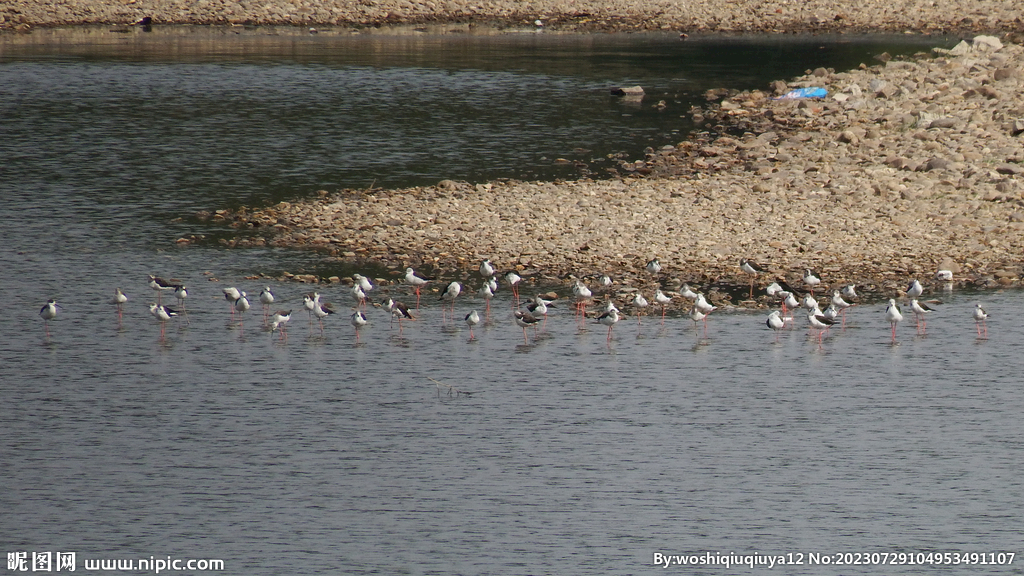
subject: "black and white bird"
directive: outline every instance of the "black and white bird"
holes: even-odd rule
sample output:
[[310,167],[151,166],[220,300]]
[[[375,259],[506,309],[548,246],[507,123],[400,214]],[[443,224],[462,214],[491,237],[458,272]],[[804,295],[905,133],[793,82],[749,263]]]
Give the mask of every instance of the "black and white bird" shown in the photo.
[[819,348],[822,344],[823,333],[834,324],[834,320],[827,317],[816,307],[813,309],[809,310],[807,315],[808,321],[811,327],[818,330]]
[[351,316],[350,321],[354,328],[356,337],[356,342],[358,343],[360,339],[360,329],[367,325],[369,322],[363,311],[356,310]]
[[[453,322],[454,320],[454,307],[455,301],[461,292],[462,288],[461,284],[456,281],[452,281],[442,293],[439,300],[450,304],[450,310],[452,317]],[[445,317],[444,312],[445,304],[442,304],[442,320],[443,322]]]
[[405,278],[406,283],[414,287],[417,298],[417,308],[419,307],[419,303],[421,292],[421,288],[430,282],[433,278],[421,276],[416,274],[413,268],[410,267],[406,269]]
[[596,321],[601,324],[608,327],[607,340],[609,343],[611,339],[612,328],[620,319],[620,315],[618,309],[613,307],[597,317]]
[[[987,339],[987,319],[989,315],[982,307],[980,303],[977,303],[973,313],[973,317],[976,323],[976,328],[979,338],[983,338]],[[984,327],[984,333],[982,330]]]
[[164,338],[165,334],[165,326],[167,321],[179,315],[178,310],[155,303],[151,303],[149,307],[151,313],[160,323],[161,329],[160,338]]
[[657,275],[662,269],[661,265],[658,258],[654,258],[647,262],[645,267],[648,272],[652,274]]
[[909,299],[913,299],[917,298],[922,295],[924,289],[921,283],[916,279],[911,281],[906,290],[906,294]]
[[820,278],[813,273],[808,267],[805,271],[803,278],[803,282],[807,285],[810,292],[813,296],[813,291],[815,287],[819,285],[821,282]]
[[752,261],[746,258],[741,258],[739,264],[740,267],[743,272],[751,275],[750,289],[748,297],[752,298],[754,285],[757,275],[765,271],[763,267]]
[[120,288],[116,288],[111,303],[117,305],[118,320],[121,321],[123,313],[123,306],[128,300],[127,296]]
[[916,298],[911,300],[910,304],[911,308],[915,315],[917,329],[920,333],[926,330],[926,315],[935,310],[926,304],[918,301]]
[[45,305],[39,310],[39,315],[44,321],[44,329],[48,339],[50,335],[48,329],[48,322],[56,318],[60,306],[55,299],[49,299]]
[[330,303],[324,302],[316,302],[317,304],[312,311],[313,315],[317,318],[321,329],[321,337],[324,334],[323,319],[331,315],[336,313]]
[[152,289],[156,291],[158,298],[158,305],[162,300],[162,293],[166,291],[173,291],[178,284],[181,283],[172,280],[168,280],[152,275],[148,275],[149,280],[148,284]]
[[529,342],[526,331],[526,327],[535,327],[542,321],[528,312],[518,311],[518,310],[514,312],[515,323],[523,329],[524,340],[527,344]]
[[183,285],[177,285],[174,290],[174,295],[178,304],[180,314],[184,316],[186,320],[186,323],[190,325],[190,320],[185,306],[185,302],[189,295],[187,287]]
[[470,331],[470,335],[469,339],[472,340],[474,339],[474,334],[473,330],[475,326],[479,324],[481,319],[477,311],[473,310],[465,316],[464,320],[468,327]]
[[286,335],[286,326],[291,318],[291,310],[286,311],[279,311],[273,314],[270,318],[270,332],[272,333],[280,329],[282,340]]

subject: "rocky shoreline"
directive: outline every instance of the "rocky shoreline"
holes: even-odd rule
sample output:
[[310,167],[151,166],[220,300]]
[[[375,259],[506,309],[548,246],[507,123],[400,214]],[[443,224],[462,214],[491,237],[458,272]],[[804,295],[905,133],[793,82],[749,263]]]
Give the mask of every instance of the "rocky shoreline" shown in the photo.
[[51,2],[32,0],[1,0],[0,5],[0,29],[15,29],[24,33],[34,27],[72,26],[86,24],[127,24],[149,16],[155,24],[290,26],[336,26],[360,29],[445,23],[501,27],[534,26],[537,21],[550,30],[598,31],[675,30],[681,32],[921,32],[979,32],[998,33],[1021,29],[1021,1],[977,0],[966,4],[957,0],[899,0],[852,2],[835,0],[717,0],[698,2],[678,2],[674,0],[647,0],[640,2],[613,0],[550,0],[461,2],[453,0],[259,0],[59,0]]
[[[541,285],[566,284],[571,277],[611,274],[626,291],[690,283],[717,292],[718,304],[740,304],[750,279],[738,267],[739,258],[752,258],[770,270],[757,281],[761,287],[779,277],[798,287],[804,268],[813,268],[829,286],[854,283],[882,298],[898,293],[913,277],[929,281],[939,269],[951,270],[959,286],[997,287],[1018,285],[1024,248],[1024,90],[1024,48],[983,35],[949,50],[912,60],[893,60],[844,73],[821,69],[786,83],[776,81],[771,92],[708,93],[709,105],[690,112],[709,131],[619,165],[620,178],[600,181],[471,183],[444,181],[435,186],[398,190],[321,191],[318,199],[236,212],[221,211],[212,216],[246,232],[227,243],[232,246],[268,245],[320,249],[329,257],[355,266],[371,263],[399,272],[407,266],[423,267],[444,277],[470,279],[484,257]],[[829,90],[826,99],[778,99],[791,89],[814,86]],[[665,270],[656,278],[645,272],[643,263],[657,256]],[[742,305],[767,305],[763,296]],[[714,136],[739,131],[743,136]]]
[[[145,0],[37,2],[0,0],[0,30],[30,33],[38,26],[129,23],[147,15],[159,24],[271,25],[337,27],[335,33],[471,32],[489,25],[488,33],[521,26],[567,31],[672,30],[687,32],[997,31],[915,60],[894,60],[848,72],[819,69],[761,92],[708,93],[708,104],[690,113],[705,130],[676,145],[649,151],[645,158],[619,161],[614,179],[561,182],[442,182],[435,186],[409,189],[321,191],[316,199],[256,209],[221,210],[209,216],[241,231],[228,246],[267,245],[316,249],[340,264],[391,269],[381,280],[394,280],[406,266],[421,267],[445,277],[471,279],[483,257],[540,285],[558,286],[572,277],[612,274],[622,292],[691,283],[710,291],[716,304],[768,305],[766,297],[744,300],[748,278],[738,267],[739,258],[752,258],[770,270],[757,281],[761,287],[778,277],[797,285],[803,269],[814,268],[829,285],[859,284],[865,294],[886,297],[899,292],[911,278],[930,279],[938,269],[952,270],[957,284],[984,287],[1018,285],[1024,244],[1024,107],[1021,3],[982,0],[968,6],[944,0],[856,4],[813,0],[793,5],[785,1],[688,3],[534,2],[464,4],[430,1],[245,3],[216,0]],[[792,88],[825,87],[825,99],[777,99]],[[665,268],[657,278],[645,273],[642,264],[657,256]],[[298,281],[319,282],[320,278],[300,274]]]

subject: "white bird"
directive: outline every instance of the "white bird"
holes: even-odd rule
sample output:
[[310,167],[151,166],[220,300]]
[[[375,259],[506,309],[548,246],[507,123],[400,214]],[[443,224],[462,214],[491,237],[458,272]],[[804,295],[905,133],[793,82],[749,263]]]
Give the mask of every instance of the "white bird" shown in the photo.
[[821,313],[824,317],[830,320],[834,321],[838,317],[840,313],[838,309],[834,304],[830,303],[828,307],[823,311]]
[[[461,292],[461,284],[456,281],[452,281],[446,288],[438,299],[450,303],[451,309],[452,319],[454,322],[454,304],[457,297]],[[442,321],[444,321],[444,304],[442,304]]]
[[286,311],[279,311],[272,315],[270,319],[270,328],[272,333],[280,328],[281,330],[281,337],[284,338],[286,331],[286,324],[291,320],[291,310]]
[[671,302],[672,298],[663,293],[659,288],[654,295],[654,301],[662,307],[662,323],[664,323],[665,316],[667,308],[667,305]]
[[421,288],[434,278],[421,277],[416,274],[413,268],[410,267],[406,269],[405,279],[406,283],[414,287],[417,298],[417,308],[419,307],[420,293]]
[[518,285],[522,279],[515,271],[509,271],[504,276],[505,281],[510,287],[513,293],[513,310],[517,306],[519,299]]
[[683,284],[680,288],[679,292],[681,296],[692,301],[696,301],[698,298],[698,294],[691,289],[687,284]]
[[644,311],[649,304],[645,297],[639,292],[637,292],[634,297],[632,302],[633,306],[636,310],[636,314],[638,319],[638,326],[640,325],[642,316]]
[[174,294],[177,300],[180,310],[181,315],[185,317],[187,324],[191,324],[185,306],[185,301],[188,297],[188,289],[183,285],[179,285],[175,287]]
[[474,327],[480,323],[480,316],[476,310],[473,310],[465,316],[464,320],[470,330],[470,340],[474,340],[474,335],[473,331]]
[[355,330],[356,337],[356,341],[358,344],[360,337],[360,329],[368,324],[369,322],[367,318],[362,311],[356,310],[352,315],[350,321],[353,326]]
[[353,297],[356,300],[357,306],[364,306],[367,298],[366,294],[363,290],[359,283],[354,283],[350,290]]
[[657,275],[662,269],[658,258],[654,258],[646,263],[646,269],[649,273]]
[[912,280],[907,289],[906,292],[907,297],[911,299],[917,298],[923,294],[923,287],[921,283],[916,279]]
[[912,299],[910,303],[912,312],[914,312],[918,331],[922,331],[926,330],[926,315],[934,310],[926,304],[920,302],[916,299]]
[[39,315],[44,321],[44,329],[48,339],[50,335],[48,331],[48,322],[56,317],[60,306],[55,299],[49,299],[45,305],[39,310]]
[[127,296],[120,288],[116,288],[115,293],[110,303],[117,305],[118,318],[119,322],[122,318],[123,310],[123,306],[128,300]]
[[366,277],[360,274],[353,274],[353,280],[360,288],[365,294],[369,294],[374,288],[374,286],[370,280]]
[[707,325],[706,321],[707,313],[695,304],[691,308],[688,315],[690,319],[694,322],[695,332],[696,333],[698,329],[697,323],[703,321],[704,323],[704,337],[707,338]]
[[241,295],[238,289],[234,287],[226,287],[222,289],[225,298],[229,303],[230,309],[233,317],[235,313],[235,304]]
[[619,310],[613,306],[612,308],[596,318],[596,321],[601,324],[608,327],[607,339],[610,343],[612,328],[620,319]]
[[579,322],[583,322],[585,315],[586,304],[592,296],[592,292],[581,280],[576,279],[572,289],[576,303],[576,314],[579,318]]
[[937,281],[949,282],[953,280],[953,272],[950,270],[938,270],[934,276]]
[[776,310],[769,314],[766,320],[766,326],[775,332],[776,337],[776,341],[778,341],[778,333],[785,327],[785,321],[782,319],[780,311]]
[[329,303],[323,302],[324,303],[317,302],[318,305],[313,309],[313,314],[318,320],[321,330],[321,337],[324,334],[323,319],[336,312]]
[[794,310],[800,306],[800,301],[796,297],[794,293],[786,291],[778,293],[783,296],[783,300],[782,304],[784,312],[788,310]]
[[809,287],[809,291],[813,294],[813,289],[822,282],[809,268],[805,270],[803,278],[804,283]]
[[851,304],[845,301],[842,296],[839,290],[835,290],[832,297],[831,304],[837,307],[837,309],[842,310],[851,306]]
[[495,270],[491,263],[489,259],[485,259],[480,265],[479,271],[481,275],[485,278],[490,278],[494,276]]
[[778,282],[773,282],[766,287],[766,293],[769,297],[773,297],[785,291]]
[[480,296],[484,298],[486,302],[486,313],[489,314],[490,310],[491,299],[495,296],[492,288],[490,282],[485,281],[479,291]]
[[161,305],[152,302],[149,307],[151,313],[161,324],[161,332],[160,337],[163,338],[165,334],[165,323],[172,318],[178,316],[178,312],[171,308]]
[[260,291],[259,299],[265,308],[269,308],[276,300],[275,296],[269,286],[265,286],[261,292]]
[[313,311],[319,306],[319,299],[320,297],[318,293],[314,292],[315,293],[304,295],[303,300],[304,308],[306,308],[309,316],[310,329],[312,326]]
[[819,348],[821,345],[824,331],[833,325],[834,321],[823,314],[816,307],[808,311],[807,317],[810,326],[818,330]]
[[250,309],[250,304],[247,298],[247,295],[245,291],[240,291],[240,297],[235,301],[234,308],[239,314],[239,324],[240,328],[244,328],[243,322],[245,317],[241,316]]
[[841,313],[843,326],[845,326],[845,319],[846,309],[852,305],[843,298],[839,290],[834,290],[831,301],[831,305]]
[[819,305],[813,295],[809,293],[804,298],[802,301],[802,306],[808,310],[818,309]]
[[698,293],[697,298],[694,303],[694,307],[706,315],[716,309],[716,307],[712,305],[707,301],[702,293]]
[[841,294],[844,299],[849,300],[856,300],[858,297],[856,293],[855,286],[853,283],[843,287]]
[[[979,338],[987,338],[987,319],[989,315],[982,307],[980,303],[977,303],[973,313],[973,317],[976,323],[976,328]],[[982,336],[982,326],[984,326],[984,336]]]
[[607,290],[612,286],[613,282],[612,278],[608,275],[601,275],[598,280],[598,284],[602,289]]
[[902,321],[903,317],[900,308],[894,299],[890,298],[887,307],[885,311],[886,319],[890,322],[892,330],[892,341],[895,342],[896,338],[896,327],[898,322]]
[[527,305],[527,311],[536,317],[542,316],[545,323],[548,313],[548,308],[553,306],[553,301],[544,299],[541,295],[536,295]]

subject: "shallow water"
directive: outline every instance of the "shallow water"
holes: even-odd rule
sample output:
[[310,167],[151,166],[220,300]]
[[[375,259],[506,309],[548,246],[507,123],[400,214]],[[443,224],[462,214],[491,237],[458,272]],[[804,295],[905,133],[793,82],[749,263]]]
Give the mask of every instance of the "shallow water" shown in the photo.
[[[461,321],[445,327],[435,293],[423,297],[421,318],[399,330],[377,309],[358,346],[345,314],[327,319],[323,338],[303,314],[300,285],[273,285],[294,316],[287,341],[263,331],[258,302],[240,325],[233,324],[220,288],[237,284],[255,298],[262,285],[243,277],[257,271],[313,267],[317,257],[285,250],[226,250],[213,243],[178,250],[172,240],[186,233],[218,233],[214,225],[175,219],[195,210],[303,197],[319,187],[409,184],[438,178],[515,177],[578,145],[601,149],[599,134],[611,134],[612,149],[646,146],[646,137],[683,129],[644,109],[626,109],[605,94],[610,81],[678,90],[680,55],[654,56],[678,45],[641,36],[626,50],[621,41],[475,40],[462,50],[445,50],[442,41],[390,44],[391,56],[293,39],[291,51],[213,43],[211,49],[155,50],[70,46],[23,53],[6,44],[0,58],[0,194],[0,262],[8,315],[0,352],[0,539],[6,552],[77,551],[80,571],[85,559],[161,557],[223,559],[232,574],[626,574],[654,572],[654,553],[1013,552],[1021,540],[1020,423],[1020,292],[937,294],[944,301],[921,338],[907,319],[892,346],[880,304],[852,309],[848,326],[818,342],[801,327],[774,337],[760,312],[715,312],[704,340],[685,317],[626,319],[614,327],[612,343],[597,323],[581,331],[561,306],[528,344],[512,321],[507,291],[498,293],[489,326],[478,327],[474,341]],[[147,273],[177,278],[190,287],[189,320],[170,323],[165,339],[147,310]],[[475,135],[465,126],[443,126],[496,98],[520,105],[493,115],[528,125],[499,138],[491,124]],[[980,299],[993,315],[989,340],[977,339],[970,311]],[[47,338],[36,311],[51,296],[64,305]],[[108,299],[117,285],[131,296],[120,327]],[[804,565],[772,572],[846,575],[850,569]],[[353,301],[341,286],[319,288],[347,314]],[[396,133],[396,127],[417,114],[442,122]],[[1018,560],[1009,568],[953,566],[949,571],[1020,573]],[[722,80],[707,72],[702,83],[748,87],[761,80]],[[692,573],[769,572],[765,569],[671,568]],[[919,566],[853,569],[865,573],[917,573]],[[553,123],[580,104],[581,126]],[[456,305],[457,319],[483,302],[463,296]],[[739,47],[789,64],[774,47]],[[703,54],[729,54],[729,44],[697,44]],[[359,110],[378,121],[346,126],[346,116]],[[411,145],[420,132],[432,150]],[[447,395],[448,384],[473,394]]]
[[[473,341],[460,319],[478,300],[457,302],[458,323],[443,323],[433,296],[401,331],[375,308],[357,344],[347,319],[349,296],[338,287],[321,292],[345,311],[327,319],[324,335],[304,317],[296,287],[277,288],[295,313],[286,341],[263,330],[258,312],[234,325],[217,285],[197,283],[187,325],[180,319],[168,326],[165,339],[140,302],[149,295],[137,288],[119,329],[113,305],[69,306],[50,327],[50,339],[30,314],[17,313],[2,353],[5,477],[6,543],[14,550],[77,550],[80,557],[224,558],[230,573],[444,573],[647,573],[654,554],[963,551],[1014,551],[1019,546],[1021,481],[1015,472],[1022,455],[1018,356],[1020,295],[1014,292],[983,295],[992,319],[988,340],[978,339],[970,315],[976,296],[947,295],[921,337],[908,318],[893,345],[880,303],[852,308],[846,329],[833,329],[820,346],[801,323],[775,340],[759,312],[717,312],[710,317],[707,339],[684,317],[623,319],[607,344],[605,327],[589,322],[581,331],[566,309],[553,312],[542,332],[524,334],[511,322],[508,299],[495,299],[490,324],[476,329]],[[846,573],[838,568],[798,567],[786,573]],[[448,395],[448,385],[472,394]]]

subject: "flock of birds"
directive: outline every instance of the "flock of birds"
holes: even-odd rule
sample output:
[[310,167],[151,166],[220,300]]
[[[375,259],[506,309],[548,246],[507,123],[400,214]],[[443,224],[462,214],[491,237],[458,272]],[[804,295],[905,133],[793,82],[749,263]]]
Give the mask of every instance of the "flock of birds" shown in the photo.
[[[809,269],[805,269],[803,280],[808,293],[800,300],[797,291],[781,280],[772,283],[766,289],[767,295],[781,299],[781,310],[772,311],[765,322],[767,327],[778,333],[789,325],[794,318],[788,312],[804,308],[809,328],[817,331],[820,347],[823,335],[840,317],[844,326],[846,309],[852,306],[857,297],[855,285],[851,284],[834,290],[828,307],[822,310],[812,291],[821,284],[821,279]],[[905,290],[905,294],[915,318],[918,332],[923,333],[926,328],[926,316],[935,310],[928,303],[918,299],[924,292],[924,287],[919,280],[913,279]],[[892,342],[896,343],[896,326],[904,319],[903,310],[895,298],[889,298],[885,313],[886,320],[890,323]],[[987,326],[988,314],[978,302],[972,313],[979,339],[988,337]],[[740,269],[751,276],[751,297],[756,276],[764,272],[764,268],[745,258],[739,261]],[[953,280],[953,273],[949,270],[938,270],[934,276],[937,281],[949,283]]]
[[[804,310],[809,328],[817,333],[820,347],[824,333],[839,320],[845,327],[846,311],[858,298],[854,284],[834,290],[827,307],[822,310],[813,291],[821,285],[821,279],[807,268],[802,278],[807,292],[800,298],[801,293],[780,278],[766,287],[767,296],[778,300],[781,309],[771,311],[764,324],[776,333],[793,326],[795,311]],[[357,304],[350,317],[358,342],[360,329],[370,323],[365,311],[368,304],[390,313],[392,325],[397,320],[400,334],[405,321],[417,319],[410,307],[387,296],[373,304],[368,296],[376,287],[366,276],[354,274],[350,291]],[[189,296],[188,289],[183,283],[150,275],[148,285],[157,294],[157,302],[149,303],[149,311],[161,325],[160,338],[164,337],[166,323],[175,317],[184,317],[189,324],[185,303]],[[519,286],[522,279],[514,270],[501,275],[512,293],[512,311],[515,322],[523,331],[524,341],[529,342],[527,329],[542,326],[554,301],[537,295],[525,301],[520,301]],[[707,301],[704,295],[683,284],[676,293],[667,293],[658,288],[652,296],[653,304],[661,306],[662,323],[669,305],[675,294],[689,301],[688,316],[697,331],[701,322],[707,337],[707,316],[718,308]],[[278,299],[268,285],[257,296],[263,307],[264,323],[271,333],[279,332],[282,339],[287,337],[287,326],[291,319],[292,310],[271,311]],[[905,292],[919,332],[924,332],[927,315],[934,310],[928,303],[918,299],[924,292],[924,286],[916,279],[910,283]],[[303,305],[308,314],[310,330],[316,318],[323,336],[323,319],[337,313],[332,304],[322,301],[318,291],[303,296]],[[498,289],[498,272],[489,260],[483,260],[478,269],[484,281],[478,293],[486,302],[485,314],[490,315],[491,301]],[[571,288],[575,310],[574,317],[581,327],[587,318],[587,307],[595,294],[581,279],[575,279]],[[237,315],[240,328],[251,305],[247,292],[228,286],[222,290],[233,318]],[[607,328],[607,341],[611,341],[613,327],[626,316],[616,305],[613,298],[607,297],[602,309],[589,317]],[[442,302],[442,322],[455,321],[455,301],[465,288],[459,281],[451,281],[442,291],[438,300]],[[403,282],[414,289],[418,311],[422,289],[435,279],[415,273],[414,268],[406,268]],[[890,298],[884,314],[891,327],[892,342],[896,342],[896,325],[905,318],[896,298]],[[749,296],[753,296],[755,279],[766,270],[745,257],[739,261],[739,268],[751,277]],[[49,339],[49,321],[57,317],[60,305],[51,298],[39,311]],[[987,313],[979,303],[974,307],[973,316],[979,338],[987,338]],[[630,301],[639,322],[651,303],[637,290]],[[462,318],[470,331],[470,339],[474,339],[473,328],[484,319],[475,308]],[[111,301],[116,306],[119,322],[129,297],[118,287]],[[656,257],[646,263],[645,270],[655,277],[663,270]],[[597,277],[598,290],[610,291],[613,281],[608,275]],[[176,308],[161,303],[164,292],[172,293],[179,304]],[[952,281],[952,272],[940,269],[934,277],[940,281]]]

